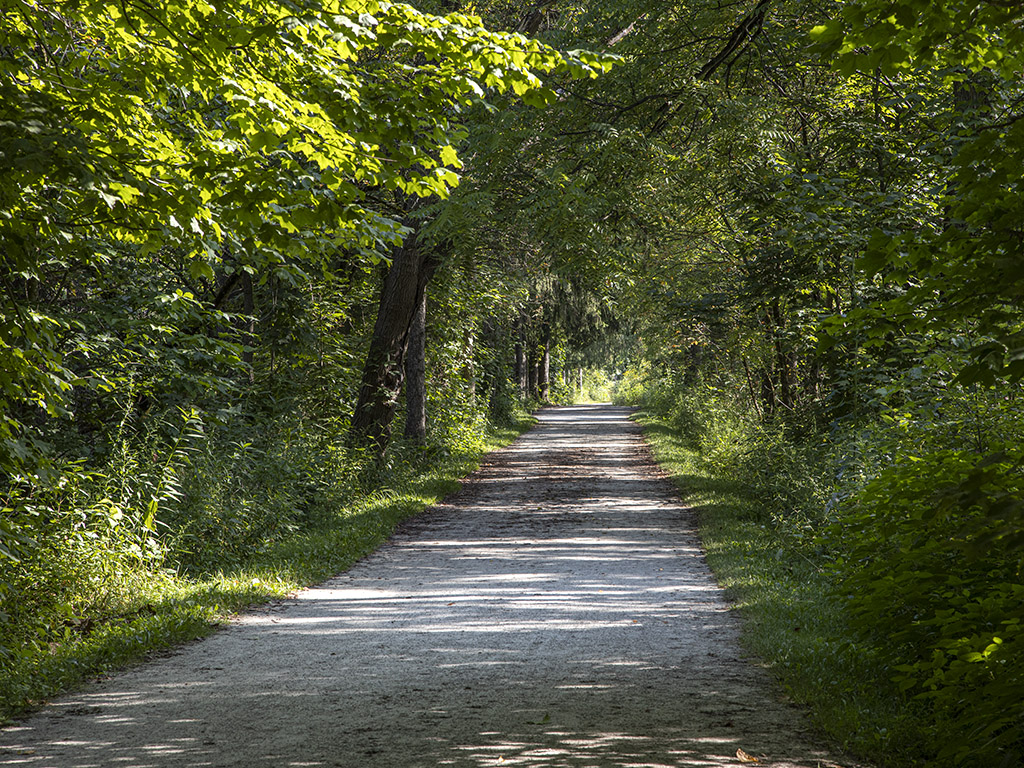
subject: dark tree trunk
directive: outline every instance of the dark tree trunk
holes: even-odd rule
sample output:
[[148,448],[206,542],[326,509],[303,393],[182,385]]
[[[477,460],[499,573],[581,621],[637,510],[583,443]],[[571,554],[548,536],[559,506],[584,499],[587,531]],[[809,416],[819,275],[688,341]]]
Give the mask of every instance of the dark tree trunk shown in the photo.
[[540,0],[533,7],[529,9],[520,21],[517,27],[517,31],[528,37],[533,37],[538,33],[545,21],[547,16],[554,8],[557,4],[559,0]]
[[770,372],[767,368],[761,368],[760,376],[761,380],[761,394],[763,405],[763,415],[767,416],[771,416],[775,413],[776,397],[775,387]]
[[763,418],[763,414],[762,409],[757,397],[751,372],[747,359],[744,357],[742,361],[745,373],[752,405],[759,419]]
[[778,403],[788,409],[792,410],[795,403],[794,356],[788,349],[783,334],[785,323],[779,299],[777,297],[773,302],[770,309],[773,326],[774,342],[776,357],[776,365],[778,376]]
[[255,327],[255,309],[252,280],[250,273],[244,272],[241,278],[243,294],[243,307],[247,318],[245,322],[245,331],[243,340],[244,346],[242,354],[242,360],[248,371],[248,382],[252,385],[255,381],[255,375],[253,365],[253,355],[256,344]]
[[406,418],[404,436],[409,439],[419,441],[425,440],[427,427],[426,398],[426,291],[423,291],[413,316],[405,362],[406,390]]
[[535,349],[531,346],[527,356],[527,376],[528,378],[527,387],[528,394],[530,398],[539,399],[538,385],[539,375],[539,361]]
[[367,444],[373,446],[379,456],[383,456],[390,440],[392,424],[404,378],[404,361],[414,317],[421,302],[433,268],[429,250],[418,246],[415,232],[393,254],[392,263],[384,282],[376,321],[362,377],[358,400],[352,419],[349,438],[356,444]]

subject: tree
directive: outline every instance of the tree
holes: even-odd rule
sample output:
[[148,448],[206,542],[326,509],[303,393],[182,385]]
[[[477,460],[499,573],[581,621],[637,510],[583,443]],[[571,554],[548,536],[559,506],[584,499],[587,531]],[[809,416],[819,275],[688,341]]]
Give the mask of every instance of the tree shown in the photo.
[[973,0],[953,0],[920,6],[906,2],[887,3],[865,0],[844,5],[841,16],[813,30],[822,49],[844,73],[875,72],[877,77],[941,78],[947,89],[947,109],[928,140],[933,150],[928,173],[943,181],[924,196],[932,211],[914,228],[880,226],[874,233],[861,265],[884,282],[910,283],[909,289],[884,303],[875,303],[847,320],[855,327],[873,328],[876,335],[899,325],[918,329],[974,324],[978,337],[959,375],[959,381],[992,384],[999,379],[1018,380],[1024,377],[1024,330],[1019,309],[1024,292],[1024,272],[1015,265],[1024,233],[1020,224],[1024,213],[1024,197],[1014,181],[1024,161],[1024,122],[1019,107],[1022,94],[1019,79],[1024,11],[1016,4]]
[[[413,238],[414,245],[404,246],[397,251],[383,289],[374,336],[368,356],[351,431],[355,442],[370,442],[380,456],[386,449],[405,374],[404,360],[414,319],[419,317],[418,307],[425,301],[426,286],[436,266],[436,256],[431,254],[430,238],[418,235]],[[574,78],[592,78],[612,64],[610,59],[579,53],[553,55],[553,50],[516,33],[506,35],[507,44],[528,53],[512,57],[512,65],[531,73],[533,69]],[[434,242],[449,242],[458,223],[456,217],[444,210],[438,215],[443,221],[432,226],[429,221],[418,221],[420,229],[432,229]],[[555,92],[548,86],[539,99],[526,88],[515,88],[516,93],[525,95],[525,102],[534,106],[552,100]],[[426,397],[421,390],[413,394],[412,402],[417,410]],[[422,420],[417,413],[410,431],[418,436]],[[529,22],[523,27],[526,32],[535,31],[536,24]],[[416,386],[425,386],[425,379],[416,378]],[[425,80],[421,87],[427,90],[434,86]],[[501,85],[501,81],[494,78],[490,85]],[[539,80],[533,87],[539,91]],[[421,351],[417,348],[417,360]]]

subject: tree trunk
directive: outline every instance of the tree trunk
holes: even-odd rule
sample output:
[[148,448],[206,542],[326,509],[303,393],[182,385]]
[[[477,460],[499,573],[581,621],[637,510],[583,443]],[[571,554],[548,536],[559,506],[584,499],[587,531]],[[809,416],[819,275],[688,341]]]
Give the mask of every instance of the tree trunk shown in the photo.
[[521,320],[518,325],[516,341],[514,347],[515,355],[514,376],[519,400],[525,400],[528,389],[527,358],[525,350],[524,337]]
[[539,361],[535,349],[531,346],[527,356],[527,370],[528,384],[527,388],[529,397],[535,399],[539,399],[538,385],[539,375]]
[[536,35],[544,23],[548,13],[556,6],[559,0],[539,0],[524,16],[520,21],[516,31],[528,37],[532,37]]
[[761,395],[763,403],[763,415],[770,417],[774,415],[776,402],[776,393],[775,388],[770,371],[767,367],[760,368],[761,388]]
[[242,360],[246,367],[249,385],[255,383],[255,375],[253,365],[253,355],[256,344],[255,327],[255,311],[252,278],[248,272],[244,272],[241,277],[243,293],[243,308],[247,317],[245,321],[245,330],[243,338],[243,345]]
[[779,385],[778,390],[778,401],[783,407],[792,410],[795,402],[795,393],[793,363],[793,356],[787,348],[783,335],[785,324],[779,299],[775,298],[770,308],[771,316],[774,327],[773,332]]
[[427,426],[426,399],[426,359],[425,355],[426,333],[426,291],[423,291],[413,316],[412,324],[410,328],[408,346],[405,362],[406,392],[406,418],[404,436],[409,439],[417,441],[425,441]]
[[546,403],[550,402],[550,340],[545,338],[540,364],[539,379],[540,399]]
[[747,382],[752,405],[760,420],[763,418],[763,414],[761,406],[756,395],[753,379],[747,359],[743,356],[742,360]]
[[414,317],[424,295],[427,283],[433,271],[433,263],[428,249],[420,248],[414,232],[394,251],[391,265],[384,282],[375,325],[362,377],[360,390],[350,429],[352,443],[372,446],[379,456],[383,456],[390,441],[392,424],[404,378],[404,361]]
[[475,339],[472,332],[466,333],[465,348],[467,357],[463,370],[463,374],[466,381],[467,395],[470,403],[475,405],[476,397],[476,371],[474,362],[475,346]]

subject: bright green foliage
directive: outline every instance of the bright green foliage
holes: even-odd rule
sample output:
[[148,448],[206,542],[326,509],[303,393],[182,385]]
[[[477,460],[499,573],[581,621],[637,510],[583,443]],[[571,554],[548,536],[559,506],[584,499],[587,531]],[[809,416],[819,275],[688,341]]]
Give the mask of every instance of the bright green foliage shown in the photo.
[[[1,468],[10,473],[0,523],[0,582],[26,597],[29,644],[77,634],[83,596],[102,573],[115,605],[122,577],[164,564],[198,575],[273,549],[294,534],[339,525],[332,512],[400,471],[407,451],[430,461],[477,440],[487,418],[508,422],[523,399],[540,397],[539,371],[548,352],[550,400],[571,396],[584,369],[586,395],[618,394],[659,414],[687,459],[731,583],[755,585],[769,609],[751,609],[761,648],[830,730],[881,763],[953,766],[1015,764],[1022,746],[1020,625],[1022,528],[1020,383],[1024,377],[1022,18],[1018,3],[861,0],[856,2],[595,0],[520,8],[504,0],[478,4],[490,24],[529,30],[537,39],[485,31],[471,13],[436,17],[403,5],[370,2],[298,3],[37,3],[6,2],[0,41],[0,234],[4,242],[0,329]],[[432,256],[427,315],[428,438],[415,448],[400,444],[381,463],[342,444],[392,244],[411,226]],[[793,621],[818,613],[815,631],[796,636]],[[550,45],[612,51],[613,56],[556,52]],[[418,7],[449,11],[460,4],[437,0]]]
[[[508,442],[531,424],[529,418],[520,418],[513,427],[495,431],[443,454],[396,462],[384,478],[388,486],[332,506],[316,524],[308,524],[280,541],[264,541],[258,552],[248,551],[243,562],[233,562],[212,547],[204,553],[213,559],[214,568],[195,568],[189,578],[158,572],[117,567],[115,560],[97,561],[102,555],[92,541],[92,561],[83,560],[86,553],[76,549],[74,540],[52,539],[51,558],[35,561],[22,577],[27,581],[38,576],[39,584],[17,585],[25,600],[14,607],[10,622],[0,628],[0,638],[12,643],[0,659],[0,720],[18,715],[42,699],[125,663],[136,661],[161,648],[208,634],[214,627],[254,603],[285,596],[304,586],[324,580],[368,554],[388,537],[396,524],[458,487],[455,481],[473,468],[482,452]],[[238,456],[226,456],[222,465],[203,464],[205,471],[225,471]],[[62,587],[58,595],[52,595],[54,583]],[[56,611],[50,604],[57,597]]]
[[1021,52],[1024,48],[1024,30],[1018,22],[1024,15],[1024,11],[1016,3],[997,0],[860,0],[842,4],[837,18],[815,27],[812,32],[828,54],[839,60],[847,72],[879,70],[886,75],[915,70],[922,66],[960,66],[975,72],[990,68],[1010,77],[1018,75],[1022,65]]
[[[408,5],[357,0],[334,2],[44,2],[13,0],[0,5],[0,557],[0,668],[12,661],[11,648],[37,649],[73,641],[95,623],[120,622],[131,608],[132,585],[169,567],[196,575],[244,562],[296,532],[338,524],[334,511],[380,484],[402,461],[401,451],[384,467],[341,445],[379,290],[376,273],[407,229],[410,200],[445,200],[461,181],[469,120],[498,103],[543,106],[556,98],[546,79],[595,78],[612,59],[583,52],[564,53],[514,33],[490,32],[474,14],[428,15]],[[450,340],[438,333],[437,403],[446,405],[434,458],[478,444],[486,427],[477,402],[447,398],[456,388],[445,368],[460,358]],[[445,332],[458,329],[444,314]]]
[[[888,298],[853,313],[846,323],[880,335],[901,327],[913,331],[971,324],[978,334],[960,375],[961,381],[991,384],[996,380],[1024,378],[1024,338],[1018,307],[1024,292],[1024,276],[1018,258],[1024,214],[1024,195],[1019,185],[1024,129],[1016,112],[1021,94],[1020,75],[1024,12],[1017,4],[973,1],[926,3],[869,1],[844,4],[841,17],[813,31],[838,68],[853,77],[858,71],[884,81],[893,90],[888,78],[942,81],[947,92],[932,120],[919,145],[919,177],[927,183],[915,191],[917,208],[931,208],[910,227],[885,218],[877,223],[861,265],[882,284],[904,287]],[[900,107],[890,99],[885,110]]]
[[[0,300],[0,470],[20,474],[25,488],[44,488],[67,469],[47,466],[54,440],[65,441],[68,430],[55,426],[73,414],[88,429],[76,400],[108,402],[112,393],[122,393],[124,414],[159,399],[161,406],[208,406],[210,393],[232,390],[257,341],[242,318],[223,309],[238,285],[274,292],[274,299],[322,275],[329,285],[337,268],[363,270],[380,261],[405,229],[372,195],[372,191],[443,197],[459,182],[456,144],[465,134],[460,114],[490,93],[510,92],[538,105],[555,98],[537,73],[596,76],[608,62],[587,53],[563,54],[520,35],[488,32],[473,15],[428,16],[406,5],[371,2],[201,3],[38,2],[26,0],[3,5],[0,69],[1,120],[0,231],[5,289]],[[0,543],[7,554],[28,541],[27,512],[19,507],[18,492],[7,502]]]
[[[143,259],[165,259],[170,248],[181,252],[181,266],[193,280],[212,279],[225,254],[237,254],[238,268],[262,277],[268,271],[295,279],[338,250],[363,252],[372,262],[401,234],[400,225],[365,204],[367,187],[397,188],[411,194],[445,196],[458,182],[459,159],[452,145],[463,133],[456,119],[461,109],[483,97],[486,89],[510,90],[540,104],[554,97],[534,72],[562,69],[594,75],[603,65],[592,55],[565,56],[519,36],[485,32],[473,16],[428,17],[407,6],[354,1],[324,6],[314,3],[169,3],[155,11],[146,4],[17,2],[4,8],[2,78],[4,179],[0,180],[5,272],[19,284],[8,287],[2,338],[5,403],[34,403],[58,416],[71,383],[82,381],[63,365],[56,337],[74,329],[71,319],[41,313],[10,295],[53,269],[107,269],[126,258],[126,247]],[[16,423],[7,415],[5,465],[26,454]],[[194,295],[181,290],[164,301],[191,302]]]
[[[808,707],[815,723],[847,751],[879,765],[933,765],[934,746],[920,730],[921,710],[889,680],[890,671],[869,643],[854,642],[847,605],[830,597],[834,584],[830,553],[815,533],[829,516],[828,500],[807,492],[828,485],[830,462],[820,460],[823,448],[813,436],[800,439],[763,424],[742,408],[742,391],[698,387],[682,392],[638,371],[629,371],[623,380],[645,410],[638,418],[658,459],[697,514],[709,563],[745,622],[744,642],[774,670],[792,699]],[[769,446],[786,454],[778,459],[745,458]],[[617,401],[628,387],[619,387]]]

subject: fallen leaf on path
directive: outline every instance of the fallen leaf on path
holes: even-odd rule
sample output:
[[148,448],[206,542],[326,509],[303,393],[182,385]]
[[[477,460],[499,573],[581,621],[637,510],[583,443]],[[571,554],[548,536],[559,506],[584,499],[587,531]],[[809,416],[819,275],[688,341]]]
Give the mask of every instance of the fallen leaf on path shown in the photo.
[[750,755],[740,748],[738,748],[736,754],[737,759],[743,763],[760,763],[763,762],[759,759]]

